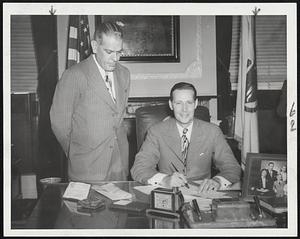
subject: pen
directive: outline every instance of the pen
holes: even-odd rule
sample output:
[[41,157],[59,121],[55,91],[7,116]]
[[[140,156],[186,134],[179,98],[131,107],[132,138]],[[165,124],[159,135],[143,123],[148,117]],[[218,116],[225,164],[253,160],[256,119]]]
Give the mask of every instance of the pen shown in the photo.
[[[179,172],[175,165],[171,162],[172,165],[176,172]],[[185,185],[188,189],[189,187],[188,183],[185,183]]]

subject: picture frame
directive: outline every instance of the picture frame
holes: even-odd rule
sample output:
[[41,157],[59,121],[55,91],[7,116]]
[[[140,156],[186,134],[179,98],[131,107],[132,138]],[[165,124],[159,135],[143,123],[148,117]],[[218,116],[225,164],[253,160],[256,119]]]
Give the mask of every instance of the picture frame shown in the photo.
[[105,21],[120,22],[124,24],[123,29],[123,53],[119,61],[134,62],[180,62],[180,29],[179,16],[144,16],[136,15],[132,16],[128,15],[95,15],[95,26],[97,27],[101,22]]
[[[274,183],[278,180],[277,175],[282,173],[285,167],[286,172],[285,175],[285,184],[287,184],[287,155],[281,154],[272,154],[252,153],[248,153],[246,158],[246,162],[243,180],[242,185],[242,196],[243,200],[252,202],[254,201],[253,197],[256,195],[261,199],[275,198],[287,196],[287,191],[284,192],[284,187],[280,193],[282,195],[279,195],[279,190],[274,189]],[[278,173],[274,173],[271,177],[265,169],[269,169],[269,164],[271,168],[273,162],[273,169]],[[266,174],[266,179],[260,179],[265,177]]]

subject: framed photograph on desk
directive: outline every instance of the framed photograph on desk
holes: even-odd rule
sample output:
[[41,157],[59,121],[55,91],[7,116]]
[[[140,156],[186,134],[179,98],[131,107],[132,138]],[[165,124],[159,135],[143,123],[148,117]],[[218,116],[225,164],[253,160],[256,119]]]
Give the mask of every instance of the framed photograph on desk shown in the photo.
[[148,16],[136,15],[132,16],[128,15],[95,15],[95,22],[96,28],[101,22],[108,21],[119,23],[123,29],[124,36],[123,37],[123,53],[120,59],[121,61],[138,62],[180,62],[179,45],[179,38],[180,34],[179,29],[179,16]]
[[243,180],[242,192],[242,196],[244,200],[249,201],[253,201],[253,196],[257,195],[260,199],[269,198],[282,198],[287,197],[287,156],[280,154],[272,154],[252,153],[248,153],[246,160],[245,172]]

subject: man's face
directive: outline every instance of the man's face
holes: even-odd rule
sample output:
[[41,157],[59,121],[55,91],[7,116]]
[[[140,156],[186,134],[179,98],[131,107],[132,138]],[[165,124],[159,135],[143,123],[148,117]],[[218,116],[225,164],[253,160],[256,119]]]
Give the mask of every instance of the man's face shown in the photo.
[[274,164],[270,164],[268,165],[269,169],[269,170],[273,170],[274,166]]
[[119,60],[123,49],[123,42],[121,38],[112,34],[107,35],[103,33],[102,43],[101,45],[99,40],[95,41],[94,39],[92,42],[93,52],[95,53],[96,57],[97,60],[101,67],[106,71],[114,71],[116,66],[116,64]]
[[193,90],[187,89],[178,89],[173,92],[173,101],[169,100],[169,107],[174,111],[174,115],[178,123],[183,127],[187,127],[193,120],[194,116],[194,112],[197,106],[198,102],[198,99],[194,100],[194,94]]

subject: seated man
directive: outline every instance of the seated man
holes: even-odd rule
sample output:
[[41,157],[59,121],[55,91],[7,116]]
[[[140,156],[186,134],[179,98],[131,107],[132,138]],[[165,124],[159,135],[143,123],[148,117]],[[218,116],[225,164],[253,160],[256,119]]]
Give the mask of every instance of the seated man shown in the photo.
[[[179,187],[186,184],[188,180],[205,179],[199,187],[199,192],[210,190],[218,190],[221,186],[226,187],[240,180],[241,169],[223,135],[219,127],[213,124],[194,118],[194,112],[198,104],[196,97],[197,93],[195,88],[191,83],[180,82],[173,86],[170,93],[169,107],[173,110],[175,118],[171,117],[153,126],[149,129],[145,140],[139,152],[137,153],[133,167],[131,169],[132,178],[137,181],[146,184],[160,185],[166,187]],[[211,171],[212,161],[221,172],[211,179]]]

